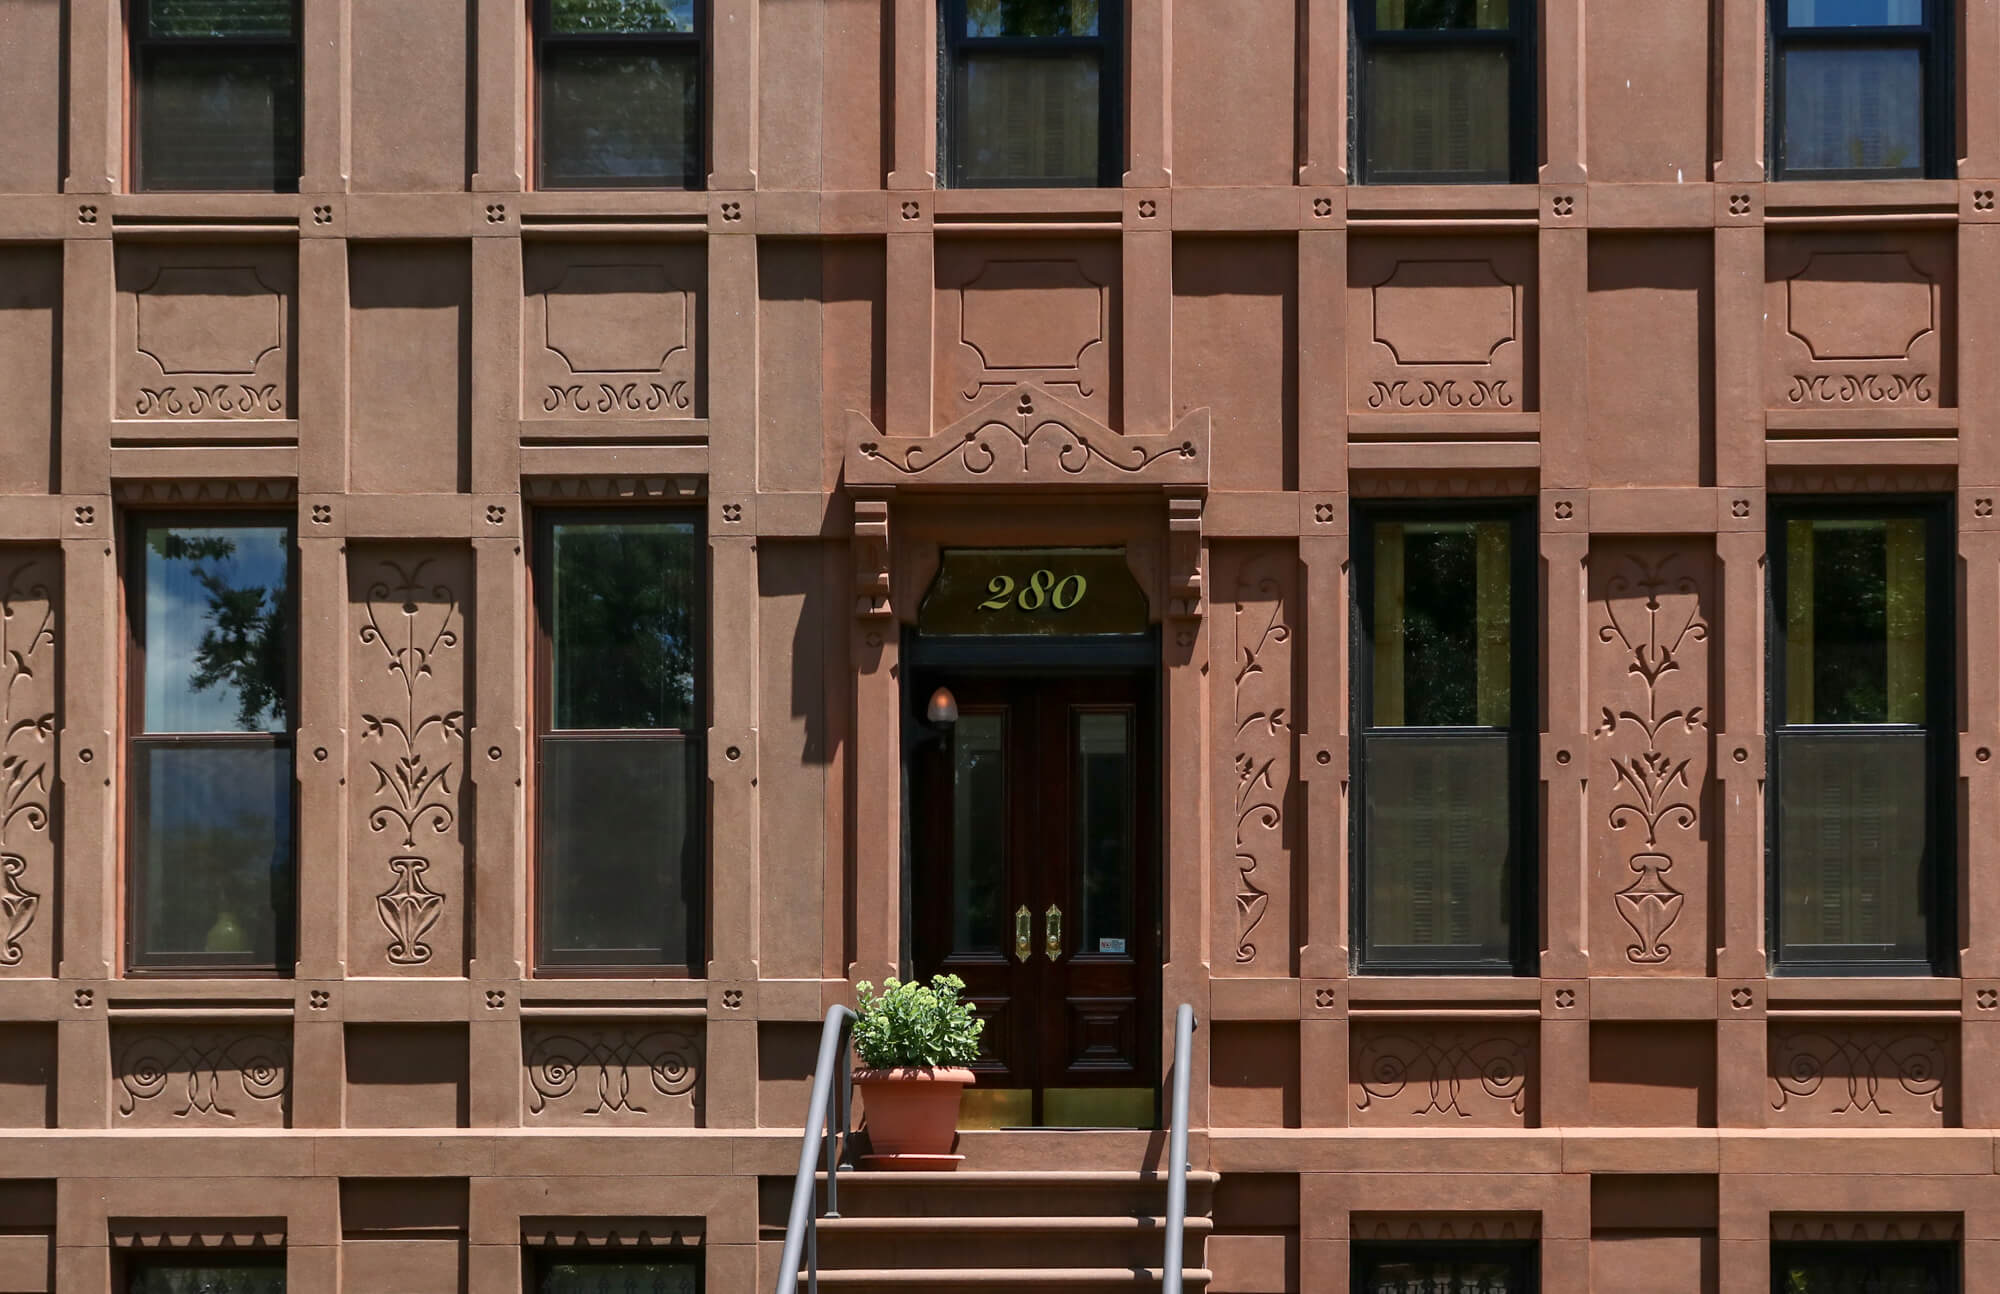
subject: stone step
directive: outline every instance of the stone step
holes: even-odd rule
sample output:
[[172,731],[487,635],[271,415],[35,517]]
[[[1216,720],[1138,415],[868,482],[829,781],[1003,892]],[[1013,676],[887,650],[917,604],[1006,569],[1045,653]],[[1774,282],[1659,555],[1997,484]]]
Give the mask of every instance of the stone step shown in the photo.
[[[948,1267],[1035,1268],[1140,1268],[1160,1263],[1167,1231],[1165,1217],[1063,1215],[1055,1216],[930,1216],[821,1218],[818,1228],[821,1270],[859,1267],[933,1269]],[[1199,1262],[1202,1243],[1214,1224],[1206,1217],[1188,1220],[1186,1235],[1188,1257]]]
[[[1158,1287],[1164,1277],[1160,1267],[1098,1267],[970,1268],[942,1267],[938,1268],[874,1268],[819,1271],[818,1284],[856,1294],[877,1290],[909,1293],[977,1288],[984,1294],[1028,1294],[1057,1288],[1068,1294],[1096,1294],[1100,1291],[1125,1291]],[[1183,1287],[1198,1290],[1206,1286],[1213,1274],[1205,1268],[1183,1268]]]

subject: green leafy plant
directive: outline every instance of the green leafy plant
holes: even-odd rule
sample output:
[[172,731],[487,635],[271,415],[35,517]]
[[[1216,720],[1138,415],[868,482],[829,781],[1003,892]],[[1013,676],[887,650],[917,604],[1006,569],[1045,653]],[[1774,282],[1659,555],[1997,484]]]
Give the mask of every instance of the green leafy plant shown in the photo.
[[869,1068],[932,1068],[970,1064],[977,1056],[984,1022],[976,1017],[976,1009],[960,997],[966,985],[956,976],[937,975],[928,986],[888,977],[879,996],[870,982],[858,983],[858,1020],[853,1031],[854,1045],[863,1065]]

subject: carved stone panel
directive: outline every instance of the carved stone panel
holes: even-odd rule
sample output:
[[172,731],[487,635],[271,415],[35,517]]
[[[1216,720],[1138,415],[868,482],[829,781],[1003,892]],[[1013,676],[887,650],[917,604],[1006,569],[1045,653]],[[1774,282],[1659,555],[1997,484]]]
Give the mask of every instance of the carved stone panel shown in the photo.
[[60,556],[53,548],[0,547],[0,808],[0,976],[52,976],[57,886],[54,811],[58,685]]
[[291,1052],[289,1031],[279,1028],[227,1025],[183,1025],[115,1024],[110,1031],[113,1127],[146,1128],[275,1128],[289,1125]]
[[119,246],[117,264],[118,335],[114,418],[163,422],[293,418],[296,251],[279,245],[175,246],[142,243]]
[[523,1025],[524,1105],[527,1126],[623,1126],[698,1127],[703,1125],[704,1037],[698,1023],[662,1020],[622,1022],[581,1020],[556,1023],[530,1023]]
[[1593,971],[1609,975],[1706,974],[1712,942],[1709,929],[1710,764],[1710,616],[1714,595],[1714,553],[1706,540],[1598,539],[1590,551],[1588,669],[1593,730],[1588,775],[1592,856],[1590,941]]
[[1356,413],[1518,413],[1534,409],[1534,376],[1536,260],[1533,240],[1517,238],[1356,238],[1351,247],[1348,298],[1349,406]]
[[351,683],[349,756],[348,963],[354,974],[462,975],[466,904],[463,793],[465,784],[470,662],[465,636],[472,582],[471,555],[463,546],[437,545],[354,546],[350,553],[349,654]]
[[1899,1022],[1782,1021],[1773,1018],[1769,1030],[1769,1118],[1772,1125],[1867,1129],[1887,1127],[1946,1127],[1958,1125],[1957,1023]]
[[952,424],[1005,390],[1021,385],[1038,387],[1107,426],[1120,427],[1118,335],[1120,315],[1120,251],[1116,241],[1078,239],[1004,243],[991,240],[940,241],[937,252],[935,423],[940,427]]
[[1299,615],[1296,550],[1284,544],[1217,544],[1211,558],[1215,579],[1214,658],[1229,663],[1217,681],[1215,787],[1214,920],[1215,974],[1279,978],[1293,973],[1292,856],[1297,805],[1294,784],[1297,630]]
[[663,420],[701,417],[705,411],[699,379],[703,351],[705,264],[698,246],[674,244],[531,244],[524,257],[522,414],[529,419]]
[[1350,1028],[1349,1122],[1356,1127],[1416,1127],[1446,1129],[1534,1126],[1536,1119],[1537,1036],[1534,1025],[1514,1022],[1447,1024],[1400,1020],[1375,1022],[1356,1017]]
[[1801,234],[1774,236],[1769,243],[1766,274],[1767,406],[1777,411],[1945,408],[1955,406],[1955,258],[1951,236],[1943,231],[1888,234]]

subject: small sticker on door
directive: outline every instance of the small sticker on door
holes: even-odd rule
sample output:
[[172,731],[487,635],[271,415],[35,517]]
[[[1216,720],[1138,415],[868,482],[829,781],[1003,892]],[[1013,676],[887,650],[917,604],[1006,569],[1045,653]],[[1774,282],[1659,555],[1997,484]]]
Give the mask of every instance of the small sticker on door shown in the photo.
[[1098,947],[1097,951],[1101,954],[1126,954],[1126,940],[1122,938],[1101,937],[1098,942]]

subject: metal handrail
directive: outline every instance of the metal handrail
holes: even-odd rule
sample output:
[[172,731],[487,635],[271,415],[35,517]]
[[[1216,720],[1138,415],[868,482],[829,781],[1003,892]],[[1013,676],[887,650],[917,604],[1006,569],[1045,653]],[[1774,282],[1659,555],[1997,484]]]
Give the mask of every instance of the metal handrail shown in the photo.
[[[825,1216],[838,1218],[838,1172],[851,1143],[852,1061],[849,1043],[857,1014],[847,1006],[835,1005],[826,1013],[808,1107],[775,1294],[795,1294],[803,1255],[809,1293],[817,1294],[817,1220],[820,1215],[815,1206],[815,1177],[823,1144],[827,1177]],[[837,1116],[830,1128],[828,1113]]]
[[1162,1294],[1182,1294],[1183,1265],[1187,1203],[1189,1096],[1192,1038],[1195,1025],[1194,1011],[1190,1004],[1182,1003],[1176,1012],[1172,1097],[1169,1139],[1169,1175],[1162,1278]]

